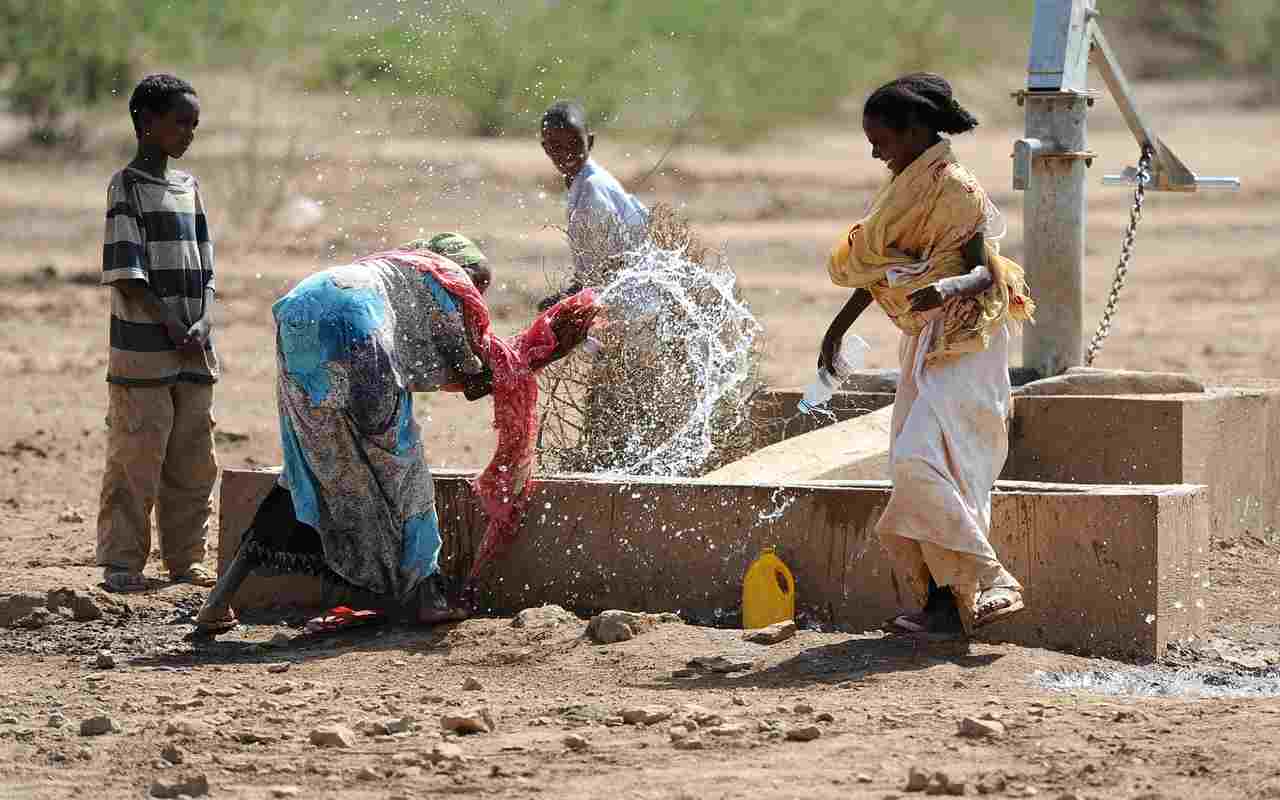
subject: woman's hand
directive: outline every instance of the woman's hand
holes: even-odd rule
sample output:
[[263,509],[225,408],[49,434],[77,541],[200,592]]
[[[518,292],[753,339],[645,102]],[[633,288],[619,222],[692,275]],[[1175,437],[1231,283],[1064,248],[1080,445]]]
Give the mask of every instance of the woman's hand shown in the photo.
[[818,358],[818,367],[834,373],[832,366],[835,357],[842,342],[845,331],[837,331],[833,323],[823,337]]
[[946,279],[944,279],[911,292],[907,298],[910,303],[910,311],[917,313],[921,313],[941,308],[949,297],[949,288],[946,284]]
[[874,299],[867,289],[857,289],[832,321],[823,337],[818,358],[818,366],[834,373],[832,365],[847,331]]

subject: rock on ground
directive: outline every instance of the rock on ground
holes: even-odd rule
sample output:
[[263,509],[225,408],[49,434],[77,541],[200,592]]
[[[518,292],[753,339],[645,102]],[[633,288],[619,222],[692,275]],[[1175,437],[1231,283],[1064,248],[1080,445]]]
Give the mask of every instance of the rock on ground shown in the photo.
[[0,595],[0,627],[13,627],[17,621],[27,617],[38,608],[46,608],[46,597],[37,593],[25,592]]
[[652,725],[670,718],[673,712],[669,707],[658,705],[648,705],[624,709],[621,714],[624,723],[634,725],[639,724]]
[[168,743],[161,751],[161,757],[170,763],[175,765],[179,765],[183,763],[185,759],[185,752],[172,743]]
[[319,747],[351,748],[356,744],[355,734],[347,727],[340,725],[324,725],[311,731],[309,737],[311,743]]
[[489,709],[485,708],[478,708],[470,710],[441,716],[441,726],[443,730],[457,733],[462,735],[491,732],[495,727]]
[[83,720],[80,725],[80,734],[83,736],[94,736],[106,734],[118,730],[118,727],[110,717],[103,715],[99,715]]
[[484,687],[481,681],[474,677],[467,677],[464,681],[462,685],[463,690],[470,691],[482,691]]
[[512,621],[512,627],[533,629],[548,628],[568,624],[576,624],[580,622],[579,618],[571,612],[558,605],[549,604],[534,608],[528,608],[519,612]]
[[743,638],[749,642],[765,645],[770,645],[779,643],[795,636],[797,632],[797,627],[794,620],[787,620],[766,627],[745,632]]
[[200,774],[176,780],[157,779],[151,786],[150,791],[151,796],[157,798],[199,797],[208,796],[210,789],[207,776]]
[[820,737],[822,733],[821,729],[815,725],[801,725],[788,728],[786,732],[786,739],[793,741],[800,741],[805,742],[814,740]]
[[601,644],[607,644],[630,640],[663,624],[683,623],[682,619],[674,613],[653,614],[618,610],[609,610],[597,615],[590,620],[587,631],[592,640]]
[[212,728],[209,724],[199,720],[186,717],[175,717],[166,723],[165,730],[166,735],[195,736],[205,735],[212,732]]
[[690,670],[703,671],[715,673],[728,673],[751,670],[755,663],[753,659],[735,655],[718,655],[714,656],[699,656],[690,660],[687,665]]
[[589,749],[590,745],[589,740],[582,736],[577,734],[570,734],[565,736],[562,740],[566,747],[574,751],[583,751]]
[[459,746],[455,744],[447,742],[440,742],[435,744],[432,748],[426,755],[426,759],[434,764],[447,763],[455,763],[465,761],[465,755],[463,749]]
[[958,732],[960,736],[975,738],[997,738],[1004,735],[1005,729],[1003,724],[995,720],[964,717],[958,724]]

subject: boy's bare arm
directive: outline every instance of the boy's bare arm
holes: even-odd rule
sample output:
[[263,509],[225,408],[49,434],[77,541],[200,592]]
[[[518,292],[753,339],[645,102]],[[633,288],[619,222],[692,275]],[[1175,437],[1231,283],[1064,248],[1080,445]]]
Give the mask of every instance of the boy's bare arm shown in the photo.
[[211,335],[215,321],[215,292],[213,287],[205,288],[203,300],[203,315],[186,332],[192,343],[203,347]]
[[161,320],[170,339],[179,347],[185,347],[189,340],[189,328],[181,321],[176,312],[160,300],[145,281],[133,280],[118,281],[114,284],[125,295],[127,299],[144,307],[153,317]]

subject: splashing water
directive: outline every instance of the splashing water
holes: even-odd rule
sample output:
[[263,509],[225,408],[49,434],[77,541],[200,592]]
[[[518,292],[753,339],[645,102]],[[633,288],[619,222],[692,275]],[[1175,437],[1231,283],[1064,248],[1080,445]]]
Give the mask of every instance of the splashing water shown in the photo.
[[1270,669],[1251,674],[1200,669],[1176,670],[1152,666],[1110,671],[1093,670],[1076,672],[1037,671],[1033,676],[1037,684],[1048,689],[1071,692],[1082,691],[1117,696],[1226,698],[1280,697],[1280,670]]
[[665,440],[654,444],[649,409],[612,409],[616,413],[630,415],[631,430],[624,436],[614,464],[599,471],[607,474],[685,476],[697,474],[713,451],[716,426],[736,426],[744,422],[746,399],[742,390],[752,377],[752,350],[761,327],[744,302],[735,297],[736,274],[723,263],[711,268],[689,260],[683,248],[666,250],[648,239],[623,252],[623,265],[598,292],[612,329],[618,327],[631,347],[643,346],[643,337],[652,337],[653,350],[671,370],[666,383],[672,394],[664,402],[675,403],[685,418],[665,433]]

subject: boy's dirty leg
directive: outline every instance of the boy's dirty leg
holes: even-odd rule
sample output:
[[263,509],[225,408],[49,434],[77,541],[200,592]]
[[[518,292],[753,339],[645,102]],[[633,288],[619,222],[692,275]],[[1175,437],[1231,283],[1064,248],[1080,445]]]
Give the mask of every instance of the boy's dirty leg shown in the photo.
[[180,382],[170,387],[172,410],[172,426],[164,456],[156,507],[162,554],[171,578],[208,586],[213,585],[213,574],[203,567],[212,505],[212,497],[218,471],[213,439],[214,421],[212,413],[213,388],[211,384]]

